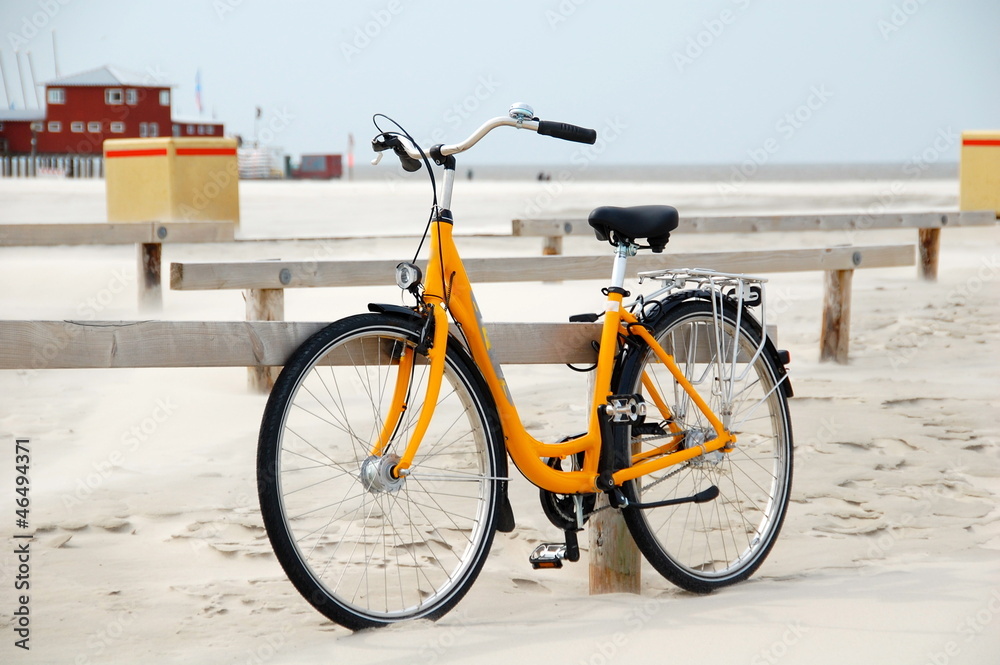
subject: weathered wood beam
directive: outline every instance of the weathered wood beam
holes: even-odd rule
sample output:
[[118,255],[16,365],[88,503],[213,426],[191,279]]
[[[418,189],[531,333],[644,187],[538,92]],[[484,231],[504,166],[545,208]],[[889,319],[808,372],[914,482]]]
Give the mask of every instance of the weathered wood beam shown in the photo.
[[162,245],[155,243],[139,243],[137,248],[138,302],[139,310],[143,312],[159,312],[162,308],[162,279],[161,275],[162,253]]
[[[396,261],[370,260],[366,261],[280,261],[189,263],[171,263],[170,288],[180,290],[263,289],[381,285],[393,285]],[[915,265],[913,245],[884,245],[736,252],[708,252],[673,254],[641,254],[630,260],[628,276],[634,277],[640,272],[669,268],[708,268],[719,271],[751,274]],[[604,279],[611,274],[612,256],[563,256],[466,259],[464,263],[472,282],[512,282],[558,280]]]
[[[284,289],[249,289],[243,292],[246,302],[246,321],[284,321]],[[270,391],[280,371],[280,367],[274,366],[250,366],[248,370],[248,387],[251,391],[265,393]]]
[[[785,215],[760,216],[756,215],[724,216],[682,216],[677,233],[734,233],[812,231],[840,231],[905,228],[941,228],[961,226],[988,226],[997,224],[995,211],[943,211],[939,212],[864,213],[846,214]],[[593,235],[594,231],[584,219],[516,219],[512,221],[512,232],[513,236],[552,237],[572,235]]]
[[832,360],[840,364],[848,363],[851,301],[851,288],[854,270],[834,270],[825,272],[824,287],[824,299],[822,317],[820,347],[820,361]]
[[927,229],[919,229],[918,233],[919,237],[918,247],[920,258],[918,267],[920,276],[927,281],[936,281],[937,277],[939,260],[941,228],[929,228]]
[[[315,322],[255,321],[243,322],[139,321],[133,322],[15,321],[0,321],[0,369],[38,370],[43,369],[171,367],[228,367],[281,366],[300,344],[327,324]],[[592,363],[597,359],[590,342],[600,337],[600,324],[578,323],[493,323],[485,325],[498,361],[505,364],[535,364]]]
[[232,222],[146,222],[116,223],[104,222],[90,223],[0,224],[0,246],[108,245],[113,244],[226,242],[234,240],[234,226]]

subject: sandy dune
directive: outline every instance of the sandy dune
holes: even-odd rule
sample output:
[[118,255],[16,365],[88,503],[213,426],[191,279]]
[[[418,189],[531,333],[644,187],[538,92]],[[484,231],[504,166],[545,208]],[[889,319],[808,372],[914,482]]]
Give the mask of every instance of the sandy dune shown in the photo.
[[[296,594],[272,555],[257,509],[254,469],[256,436],[265,397],[247,393],[242,369],[0,371],[0,440],[0,504],[8,508],[0,525],[0,625],[8,626],[15,604],[13,438],[28,437],[32,451],[31,653],[14,648],[11,630],[3,630],[2,662],[367,663],[507,663],[539,658],[562,664],[650,661],[725,663],[997,663],[1000,648],[1000,230],[979,228],[944,231],[939,282],[922,283],[910,268],[859,271],[854,280],[851,361],[847,366],[818,363],[821,273],[775,275],[769,287],[781,347],[791,349],[796,460],[792,504],[778,545],[752,580],[703,598],[682,592],[645,569],[643,594],[588,597],[586,560],[558,571],[532,571],[526,558],[536,543],[559,537],[538,508],[537,491],[519,477],[512,487],[518,530],[498,537],[483,575],[455,611],[436,624],[419,622],[354,634],[328,622]],[[4,319],[137,319],[132,247],[0,248]],[[425,218],[427,195],[423,182],[243,183],[244,235],[346,235],[359,228],[348,221],[365,215],[364,233],[415,233]],[[685,213],[844,211],[873,207],[892,182],[749,183],[725,197],[715,183],[649,184],[569,182],[542,208],[545,216],[580,216],[597,203],[673,202]],[[555,437],[578,430],[585,416],[583,378],[563,368],[531,367],[508,372],[523,418],[537,434]],[[0,181],[0,221],[99,221],[104,216],[101,182]],[[382,239],[325,244],[285,243],[168,247],[164,260],[295,257],[406,257],[414,243]],[[456,194],[455,210],[468,220],[464,232],[499,232],[547,193],[542,183],[474,182]],[[531,285],[541,305],[522,312],[511,305],[503,285],[485,285],[478,297],[487,320],[559,320],[600,303],[599,282]],[[914,242],[915,232],[686,237],[679,231],[667,251]],[[331,320],[359,310],[370,300],[398,301],[396,289],[321,289],[290,292],[285,305],[288,319]],[[164,319],[243,319],[243,298],[235,292],[165,292]],[[891,209],[952,209],[957,206],[955,181],[906,181]],[[537,255],[540,240],[469,238],[466,255]],[[604,251],[589,238],[570,238],[567,253]]]

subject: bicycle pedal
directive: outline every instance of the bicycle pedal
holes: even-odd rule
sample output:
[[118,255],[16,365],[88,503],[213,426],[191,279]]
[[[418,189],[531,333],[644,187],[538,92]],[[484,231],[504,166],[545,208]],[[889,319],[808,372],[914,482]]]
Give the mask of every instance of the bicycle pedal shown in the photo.
[[566,545],[563,543],[544,543],[537,546],[529,557],[529,561],[534,569],[557,569],[563,567],[563,561],[566,557]]
[[637,394],[629,395],[610,395],[605,410],[605,414],[615,426],[624,423],[641,424],[645,422],[646,405],[641,395]]

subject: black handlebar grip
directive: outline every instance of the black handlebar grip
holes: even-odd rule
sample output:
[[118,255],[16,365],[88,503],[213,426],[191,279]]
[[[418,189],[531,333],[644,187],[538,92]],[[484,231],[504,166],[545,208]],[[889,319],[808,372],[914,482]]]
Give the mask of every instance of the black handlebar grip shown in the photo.
[[394,148],[394,151],[398,156],[404,170],[408,172],[414,172],[420,169],[422,165],[422,162],[409,156],[401,146]]
[[404,170],[408,172],[414,172],[419,170],[422,166],[422,162],[418,160],[412,158],[407,155],[402,155],[400,158],[401,164]]
[[596,130],[581,127],[566,123],[550,121],[539,121],[537,133],[565,140],[589,144],[594,144],[597,138],[597,134]]

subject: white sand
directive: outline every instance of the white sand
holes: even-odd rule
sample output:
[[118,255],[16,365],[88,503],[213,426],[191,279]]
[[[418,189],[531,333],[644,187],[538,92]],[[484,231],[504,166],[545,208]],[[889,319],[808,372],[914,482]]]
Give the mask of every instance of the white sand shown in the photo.
[[[254,473],[256,438],[264,397],[248,394],[242,369],[104,370],[0,372],[0,626],[0,662],[377,663],[553,662],[858,663],[996,663],[1000,652],[1000,386],[1000,232],[993,228],[944,231],[939,282],[926,285],[909,268],[859,271],[854,280],[850,365],[818,364],[820,273],[775,275],[769,290],[781,346],[791,350],[796,451],[793,502],[778,544],[760,571],[749,581],[703,598],[680,591],[645,569],[643,594],[588,597],[586,560],[557,571],[532,571],[526,557],[537,542],[559,537],[538,509],[537,491],[520,478],[513,485],[517,532],[498,535],[491,558],[471,593],[444,619],[355,634],[328,622],[299,597],[272,556],[258,513]],[[508,231],[508,220],[551,196],[537,216],[578,216],[600,203],[676,203],[683,214],[730,211],[786,212],[864,210],[895,188],[890,182],[749,183],[727,198],[715,184],[567,183],[555,196],[541,183],[470,183],[458,191],[454,207],[466,231]],[[0,248],[3,317],[11,319],[137,319],[132,247]],[[242,183],[245,235],[414,234],[425,220],[427,195],[423,182],[381,183]],[[100,221],[104,216],[102,182],[0,181],[0,222]],[[579,430],[585,409],[572,398],[584,393],[582,378],[562,368],[511,368],[509,374],[525,420],[536,432],[553,437]],[[31,653],[14,649],[10,615],[15,608],[13,437],[31,438],[32,468]],[[332,244],[282,243],[167,247],[164,261],[283,257],[406,257],[412,242],[379,240]],[[531,286],[542,305],[522,313],[502,297],[508,286],[483,285],[478,298],[488,320],[558,320],[600,304],[599,282]],[[915,231],[737,236],[687,235],[676,233],[668,251],[914,242]],[[302,289],[287,293],[287,319],[332,320],[360,310],[368,300],[397,301],[396,289]],[[239,292],[167,292],[164,319],[243,319]],[[890,209],[951,209],[957,206],[954,181],[904,181]],[[465,255],[535,255],[539,239],[468,239]],[[566,241],[569,254],[603,251],[591,238]]]

